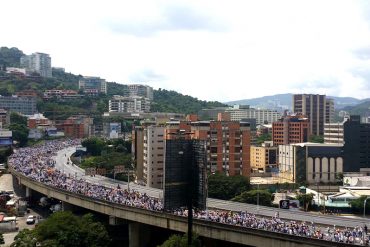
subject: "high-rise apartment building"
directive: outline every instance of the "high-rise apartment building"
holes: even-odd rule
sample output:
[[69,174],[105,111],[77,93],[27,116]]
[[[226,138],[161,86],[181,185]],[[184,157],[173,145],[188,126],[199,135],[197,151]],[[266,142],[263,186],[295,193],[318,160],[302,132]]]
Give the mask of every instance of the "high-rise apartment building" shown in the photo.
[[106,94],[107,92],[107,84],[105,80],[98,77],[93,77],[85,76],[79,80],[79,89],[86,91],[86,90],[90,92],[92,90],[97,90],[98,93],[102,93]]
[[358,172],[362,168],[370,168],[370,123],[360,123],[360,116],[352,116],[344,123],[344,172]]
[[163,176],[165,153],[165,140],[164,136],[165,132],[165,126],[156,125],[155,122],[144,122],[142,126],[136,126],[132,132],[132,152],[134,161],[136,164],[136,176],[138,182],[144,184],[149,187],[158,188],[163,188]]
[[109,112],[131,113],[137,113],[150,112],[150,100],[147,98],[136,96],[131,97],[127,97],[115,95],[110,101],[109,99]]
[[249,176],[250,174],[250,127],[249,123],[233,121],[200,121],[194,122],[172,121],[166,127],[166,139],[173,139],[173,134],[168,133],[175,133],[179,130],[184,130],[184,133],[192,133],[185,138],[206,141],[207,149],[207,171],[214,172],[218,171],[230,176],[238,175]]
[[234,121],[170,121],[163,125],[158,125],[149,122],[134,128],[132,146],[133,158],[136,162],[137,174],[137,179],[152,187],[160,188],[162,184],[162,170],[164,156],[164,152],[163,148],[167,140],[174,140],[181,136],[185,140],[197,140],[204,141],[207,150],[205,156],[207,164],[206,169],[211,172],[218,171],[231,176],[238,175],[250,176],[250,130],[249,123],[238,122]]
[[274,145],[281,145],[295,143],[300,143],[308,141],[309,133],[309,121],[306,117],[299,115],[295,115],[291,116],[286,116],[280,119],[279,121],[273,122],[272,127],[272,138]]
[[294,94],[293,97],[293,112],[298,114],[302,114],[308,117],[310,124],[309,129],[309,133],[313,135],[324,135],[324,124],[329,123],[333,120],[334,108],[334,103],[332,99],[327,99],[326,95],[310,94]]
[[147,186],[157,188],[163,188],[163,176],[165,153],[164,128],[163,126],[148,126],[144,128],[143,142],[143,179]]
[[137,96],[147,98],[150,100],[153,100],[153,88],[149,86],[145,85],[137,84],[130,84],[126,86],[128,86],[129,96]]
[[21,57],[20,59],[20,63],[21,67],[26,69],[27,72],[35,72],[40,74],[40,76],[45,77],[52,77],[52,73],[51,60],[49,54],[41,53],[37,52],[30,55],[26,55]]
[[344,124],[348,119],[349,118],[344,118],[346,119],[342,122],[334,123],[325,123],[324,128],[324,143],[331,144],[344,144]]

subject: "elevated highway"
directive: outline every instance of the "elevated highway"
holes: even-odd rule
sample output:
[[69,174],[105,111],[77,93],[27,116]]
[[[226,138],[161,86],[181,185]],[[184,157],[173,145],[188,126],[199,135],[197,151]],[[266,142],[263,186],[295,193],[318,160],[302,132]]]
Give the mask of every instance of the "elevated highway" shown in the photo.
[[[147,246],[143,241],[145,234],[145,226],[154,226],[174,231],[183,232],[187,232],[187,218],[160,211],[153,211],[127,206],[93,198],[47,185],[32,179],[15,170],[10,167],[10,171],[18,180],[19,184],[25,185],[28,191],[33,190],[52,198],[54,198],[66,203],[84,208],[107,215],[112,219],[121,219],[126,220],[129,224],[130,247],[143,246]],[[238,226],[227,224],[195,219],[193,229],[197,234],[205,238],[214,239],[251,246],[259,246],[263,247],[274,246],[283,247],[287,246],[291,247],[300,246],[306,247],[313,246],[349,246],[346,244],[316,239],[263,230]],[[99,176],[94,177],[84,176],[84,171],[76,166],[67,163],[69,155],[74,152],[73,147],[59,151],[55,158],[56,162],[56,168],[78,178],[82,177],[89,182],[113,187],[117,187],[117,181]],[[266,215],[274,214],[277,209],[262,207],[257,208],[253,205],[244,204],[212,199],[208,199],[209,207],[229,210],[255,212]],[[161,190],[146,188],[146,187],[130,184],[131,188],[155,197],[161,197]],[[311,214],[300,213],[296,212],[294,219],[304,218],[311,222],[313,218]],[[294,218],[287,212],[280,211],[281,216],[288,218]],[[319,219],[332,223],[331,218],[320,217]],[[120,183],[120,186],[127,186],[127,183]],[[348,224],[356,223],[349,220]]]
[[[370,219],[366,219],[359,217],[348,217],[329,215],[324,215],[313,212],[293,211],[282,209],[262,206],[258,206],[253,204],[240,203],[231,201],[208,198],[207,203],[208,208],[221,209],[229,211],[246,211],[255,214],[264,216],[273,217],[277,211],[280,217],[281,218],[298,221],[312,222],[318,224],[331,226],[354,227],[370,223]],[[56,168],[72,175],[77,175],[78,178],[82,178],[92,183],[101,184],[108,187],[115,187],[119,184],[122,188],[127,187],[127,182],[118,181],[107,177],[99,176],[93,177],[89,176],[85,176],[85,171],[77,166],[71,164],[67,164],[68,158],[75,152],[75,148],[71,147],[71,148],[60,150],[55,158],[56,162]],[[138,185],[134,183],[130,183],[130,187],[142,193],[146,193],[152,197],[161,198],[163,194],[162,190]]]
[[[187,232],[187,218],[162,212],[151,211],[112,203],[102,200],[93,199],[89,197],[45,185],[39,182],[33,180],[11,169],[11,173],[17,178],[19,183],[30,189],[34,190],[49,197],[110,216],[126,220],[130,222],[130,246],[134,247],[139,246],[145,246],[145,244],[140,243],[140,239],[145,233],[141,231],[139,224],[149,225],[180,232]],[[251,246],[262,247],[267,247],[271,246],[278,247],[291,247],[336,246],[349,246],[344,244],[321,240],[261,230],[257,229],[247,228],[226,224],[218,223],[195,219],[193,225],[193,230],[199,235],[207,238],[214,239]]]

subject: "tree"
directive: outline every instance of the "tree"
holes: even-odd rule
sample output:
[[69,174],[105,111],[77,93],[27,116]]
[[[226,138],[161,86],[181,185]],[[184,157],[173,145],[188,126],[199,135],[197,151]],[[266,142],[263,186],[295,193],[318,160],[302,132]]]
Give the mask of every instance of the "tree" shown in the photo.
[[259,205],[267,206],[271,206],[272,205],[273,197],[271,193],[267,190],[252,190],[250,191],[246,191],[237,196],[233,198],[232,197],[232,201],[242,202],[244,203],[257,204],[257,197]]
[[10,123],[13,124],[19,124],[27,126],[27,117],[21,115],[15,112],[11,112],[10,117]]
[[91,247],[104,247],[109,245],[110,239],[104,226],[100,223],[94,221],[92,215],[88,214],[81,217],[76,216],[69,212],[63,211],[65,212],[57,212],[53,214],[47,219],[39,224],[35,229],[31,230],[26,229],[20,232],[15,238],[15,242],[11,245],[12,247],[19,246],[34,246],[37,242],[41,244],[41,246],[52,246]]
[[161,245],[158,247],[200,247],[201,245],[201,243],[197,236],[194,234],[192,234],[192,242],[190,246],[188,244],[188,236],[187,234],[183,235],[175,235],[177,234],[173,235]]
[[89,153],[92,155],[96,156],[100,155],[105,145],[105,141],[100,138],[94,137],[86,139],[82,142],[82,146],[85,147],[86,147],[88,153]]
[[299,193],[301,194],[297,194],[296,199],[299,200],[300,205],[303,205],[303,207],[305,211],[309,210],[312,206],[312,201],[314,197],[314,194],[310,193],[306,194],[307,193]]
[[0,244],[5,244],[4,238],[2,233],[0,233]]
[[[363,213],[364,206],[364,202],[367,197],[368,196],[363,195],[363,196],[350,202],[353,212],[362,213]],[[366,206],[366,212],[370,212],[370,201],[367,201]]]
[[271,141],[272,139],[272,135],[268,133],[264,134],[263,134],[259,136],[258,136],[256,140],[257,144],[261,144],[265,142],[266,141]]
[[17,124],[10,124],[9,129],[10,131],[11,129],[12,133],[13,140],[17,141],[19,146],[22,147],[26,145],[28,140],[28,135],[29,131],[27,127],[25,125],[19,124],[15,123]]
[[324,143],[324,139],[323,136],[315,135],[311,135],[309,138],[309,142],[318,143]]
[[236,176],[227,176],[220,173],[215,173],[217,174],[210,175],[208,181],[208,196],[214,198],[228,200],[240,194],[245,191],[250,189],[250,183],[249,178],[240,175]]

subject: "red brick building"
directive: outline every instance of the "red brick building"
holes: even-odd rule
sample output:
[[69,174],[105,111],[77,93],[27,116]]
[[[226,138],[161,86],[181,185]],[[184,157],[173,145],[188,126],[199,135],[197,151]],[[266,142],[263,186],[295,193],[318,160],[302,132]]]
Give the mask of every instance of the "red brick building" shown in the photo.
[[51,121],[47,118],[42,115],[44,114],[34,114],[28,118],[27,123],[28,128],[32,129],[36,129],[38,127],[50,127],[51,125]]
[[274,145],[281,145],[307,142],[310,134],[309,129],[310,124],[308,119],[302,115],[294,115],[292,116],[286,116],[282,118],[277,122],[273,122],[272,127],[272,139]]
[[179,130],[184,130],[185,133],[184,138],[189,139],[191,138],[206,141],[207,149],[207,170],[211,172],[219,171],[231,176],[237,175],[250,176],[250,127],[249,123],[245,123],[236,121],[198,121],[194,122],[186,121],[172,121],[167,123],[165,131],[165,139],[174,139]]
[[88,117],[82,116],[73,116],[71,117],[70,117],[62,123],[56,125],[57,129],[64,132],[65,137],[82,138],[90,137],[93,133],[93,119]]

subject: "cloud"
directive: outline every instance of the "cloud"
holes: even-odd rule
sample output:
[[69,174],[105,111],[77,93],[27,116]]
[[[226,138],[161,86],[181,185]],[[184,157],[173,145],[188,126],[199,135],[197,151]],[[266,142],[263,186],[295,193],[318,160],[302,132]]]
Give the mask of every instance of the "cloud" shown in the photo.
[[364,47],[358,48],[353,51],[354,56],[362,60],[369,60],[370,58],[370,46],[366,47]]
[[108,27],[112,31],[116,33],[133,35],[139,37],[149,37],[161,32],[172,31],[198,31],[221,32],[227,30],[226,24],[212,16],[198,10],[192,7],[181,4],[173,4],[171,5],[166,5],[158,9],[156,15],[149,17],[142,18],[110,19],[104,21],[104,26]]
[[166,80],[166,77],[163,75],[157,73],[151,69],[147,68],[145,68],[130,75],[129,78],[131,81],[136,82],[150,82],[161,81]]

